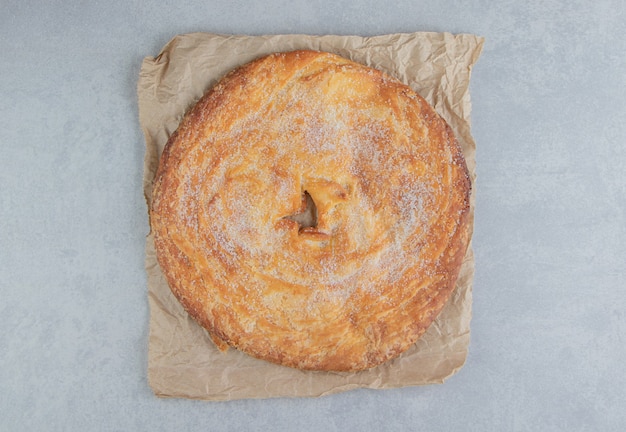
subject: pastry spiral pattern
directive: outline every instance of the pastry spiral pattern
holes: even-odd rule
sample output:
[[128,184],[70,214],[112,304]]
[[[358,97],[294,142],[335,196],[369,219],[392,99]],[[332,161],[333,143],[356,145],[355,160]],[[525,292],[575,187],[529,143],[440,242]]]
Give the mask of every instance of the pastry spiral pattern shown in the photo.
[[227,74],[188,111],[162,153],[154,184],[150,218],[158,261],[172,291],[191,316],[206,329],[221,350],[231,346],[257,358],[295,368],[314,370],[355,371],[370,368],[396,357],[415,343],[436,317],[453,291],[469,240],[469,201],[471,185],[462,152],[450,128],[425,100],[407,86],[384,73],[329,53],[310,51],[295,51],[262,57]]

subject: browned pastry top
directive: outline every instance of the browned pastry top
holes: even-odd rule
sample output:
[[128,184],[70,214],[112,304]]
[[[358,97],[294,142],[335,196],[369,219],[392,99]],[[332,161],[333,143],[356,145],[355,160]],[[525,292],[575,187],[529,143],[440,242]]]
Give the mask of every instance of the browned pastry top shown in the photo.
[[362,370],[396,357],[412,345],[438,315],[453,290],[469,240],[469,211],[470,181],[461,150],[449,127],[419,95],[398,81],[381,72],[328,53],[308,51],[273,54],[243,66],[228,74],[187,113],[163,151],[154,185],[151,218],[158,260],[173,292],[192,317],[205,327],[221,350],[230,345],[257,358],[297,368],[319,370]]

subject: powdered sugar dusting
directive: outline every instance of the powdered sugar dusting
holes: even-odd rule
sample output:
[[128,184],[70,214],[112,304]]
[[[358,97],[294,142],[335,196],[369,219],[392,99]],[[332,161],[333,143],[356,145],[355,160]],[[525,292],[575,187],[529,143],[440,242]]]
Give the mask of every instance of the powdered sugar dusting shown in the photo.
[[[269,85],[246,80],[242,96],[237,94],[214,108],[215,123],[229,125],[218,129],[210,125],[181,164],[178,218],[199,250],[207,251],[209,278],[224,280],[236,291],[262,294],[282,287],[284,296],[275,293],[254,307],[287,306],[300,308],[305,318],[323,316],[340,307],[348,308],[355,297],[374,296],[391,303],[392,291],[404,289],[402,279],[428,276],[428,269],[420,267],[422,250],[433,225],[437,223],[438,209],[436,199],[447,179],[437,177],[440,165],[451,161],[450,152],[443,148],[438,155],[425,154],[428,138],[406,111],[414,108],[415,101],[387,89],[395,83],[382,75],[358,68],[329,66],[311,73],[305,68],[294,73],[290,80]],[[299,233],[297,224],[284,218],[297,211],[304,190],[311,194],[320,212],[318,231],[311,234]],[[240,104],[249,99],[254,101],[252,114],[244,119],[239,116]],[[386,93],[378,93],[379,86],[385,87]]]

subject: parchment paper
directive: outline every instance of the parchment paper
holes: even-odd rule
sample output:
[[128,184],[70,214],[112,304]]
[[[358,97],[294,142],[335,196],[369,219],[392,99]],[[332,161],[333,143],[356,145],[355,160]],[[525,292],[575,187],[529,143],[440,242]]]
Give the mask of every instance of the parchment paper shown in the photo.
[[[144,188],[147,201],[150,206],[153,179],[163,147],[186,111],[227,72],[240,65],[271,52],[307,49],[329,51],[387,72],[409,85],[433,105],[437,112],[448,121],[462,146],[472,178],[475,179],[475,145],[470,133],[470,108],[469,88],[470,72],[482,49],[483,39],[474,35],[441,33],[393,34],[367,38],[355,36],[317,36],[301,35],[235,36],[195,33],[174,37],[156,58],[146,57],[143,62],[138,83],[139,115],[147,146],[144,171]],[[148,380],[155,394],[162,397],[182,397],[212,400],[282,397],[310,397],[330,394],[361,387],[386,388],[441,383],[464,365],[469,346],[474,259],[471,244],[453,295],[440,315],[418,342],[398,358],[371,370],[355,373],[336,373],[301,371],[257,360],[233,349],[223,353],[217,350],[204,330],[189,317],[171,293],[156,261],[152,235],[148,235],[146,247],[146,263],[150,316]],[[474,211],[474,189],[471,201],[472,220]]]

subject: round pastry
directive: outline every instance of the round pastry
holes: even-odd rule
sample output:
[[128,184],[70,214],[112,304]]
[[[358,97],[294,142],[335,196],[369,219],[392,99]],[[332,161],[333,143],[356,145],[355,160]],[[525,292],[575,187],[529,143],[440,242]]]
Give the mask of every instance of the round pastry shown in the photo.
[[174,295],[221,349],[232,346],[252,356],[282,365],[309,370],[355,371],[370,368],[396,357],[417,341],[440,312],[454,288],[470,237],[469,218],[470,179],[460,147],[445,121],[412,89],[382,72],[329,53],[310,51],[295,51],[262,57],[229,73],[187,113],[163,151],[154,184],[151,219],[158,261]]

